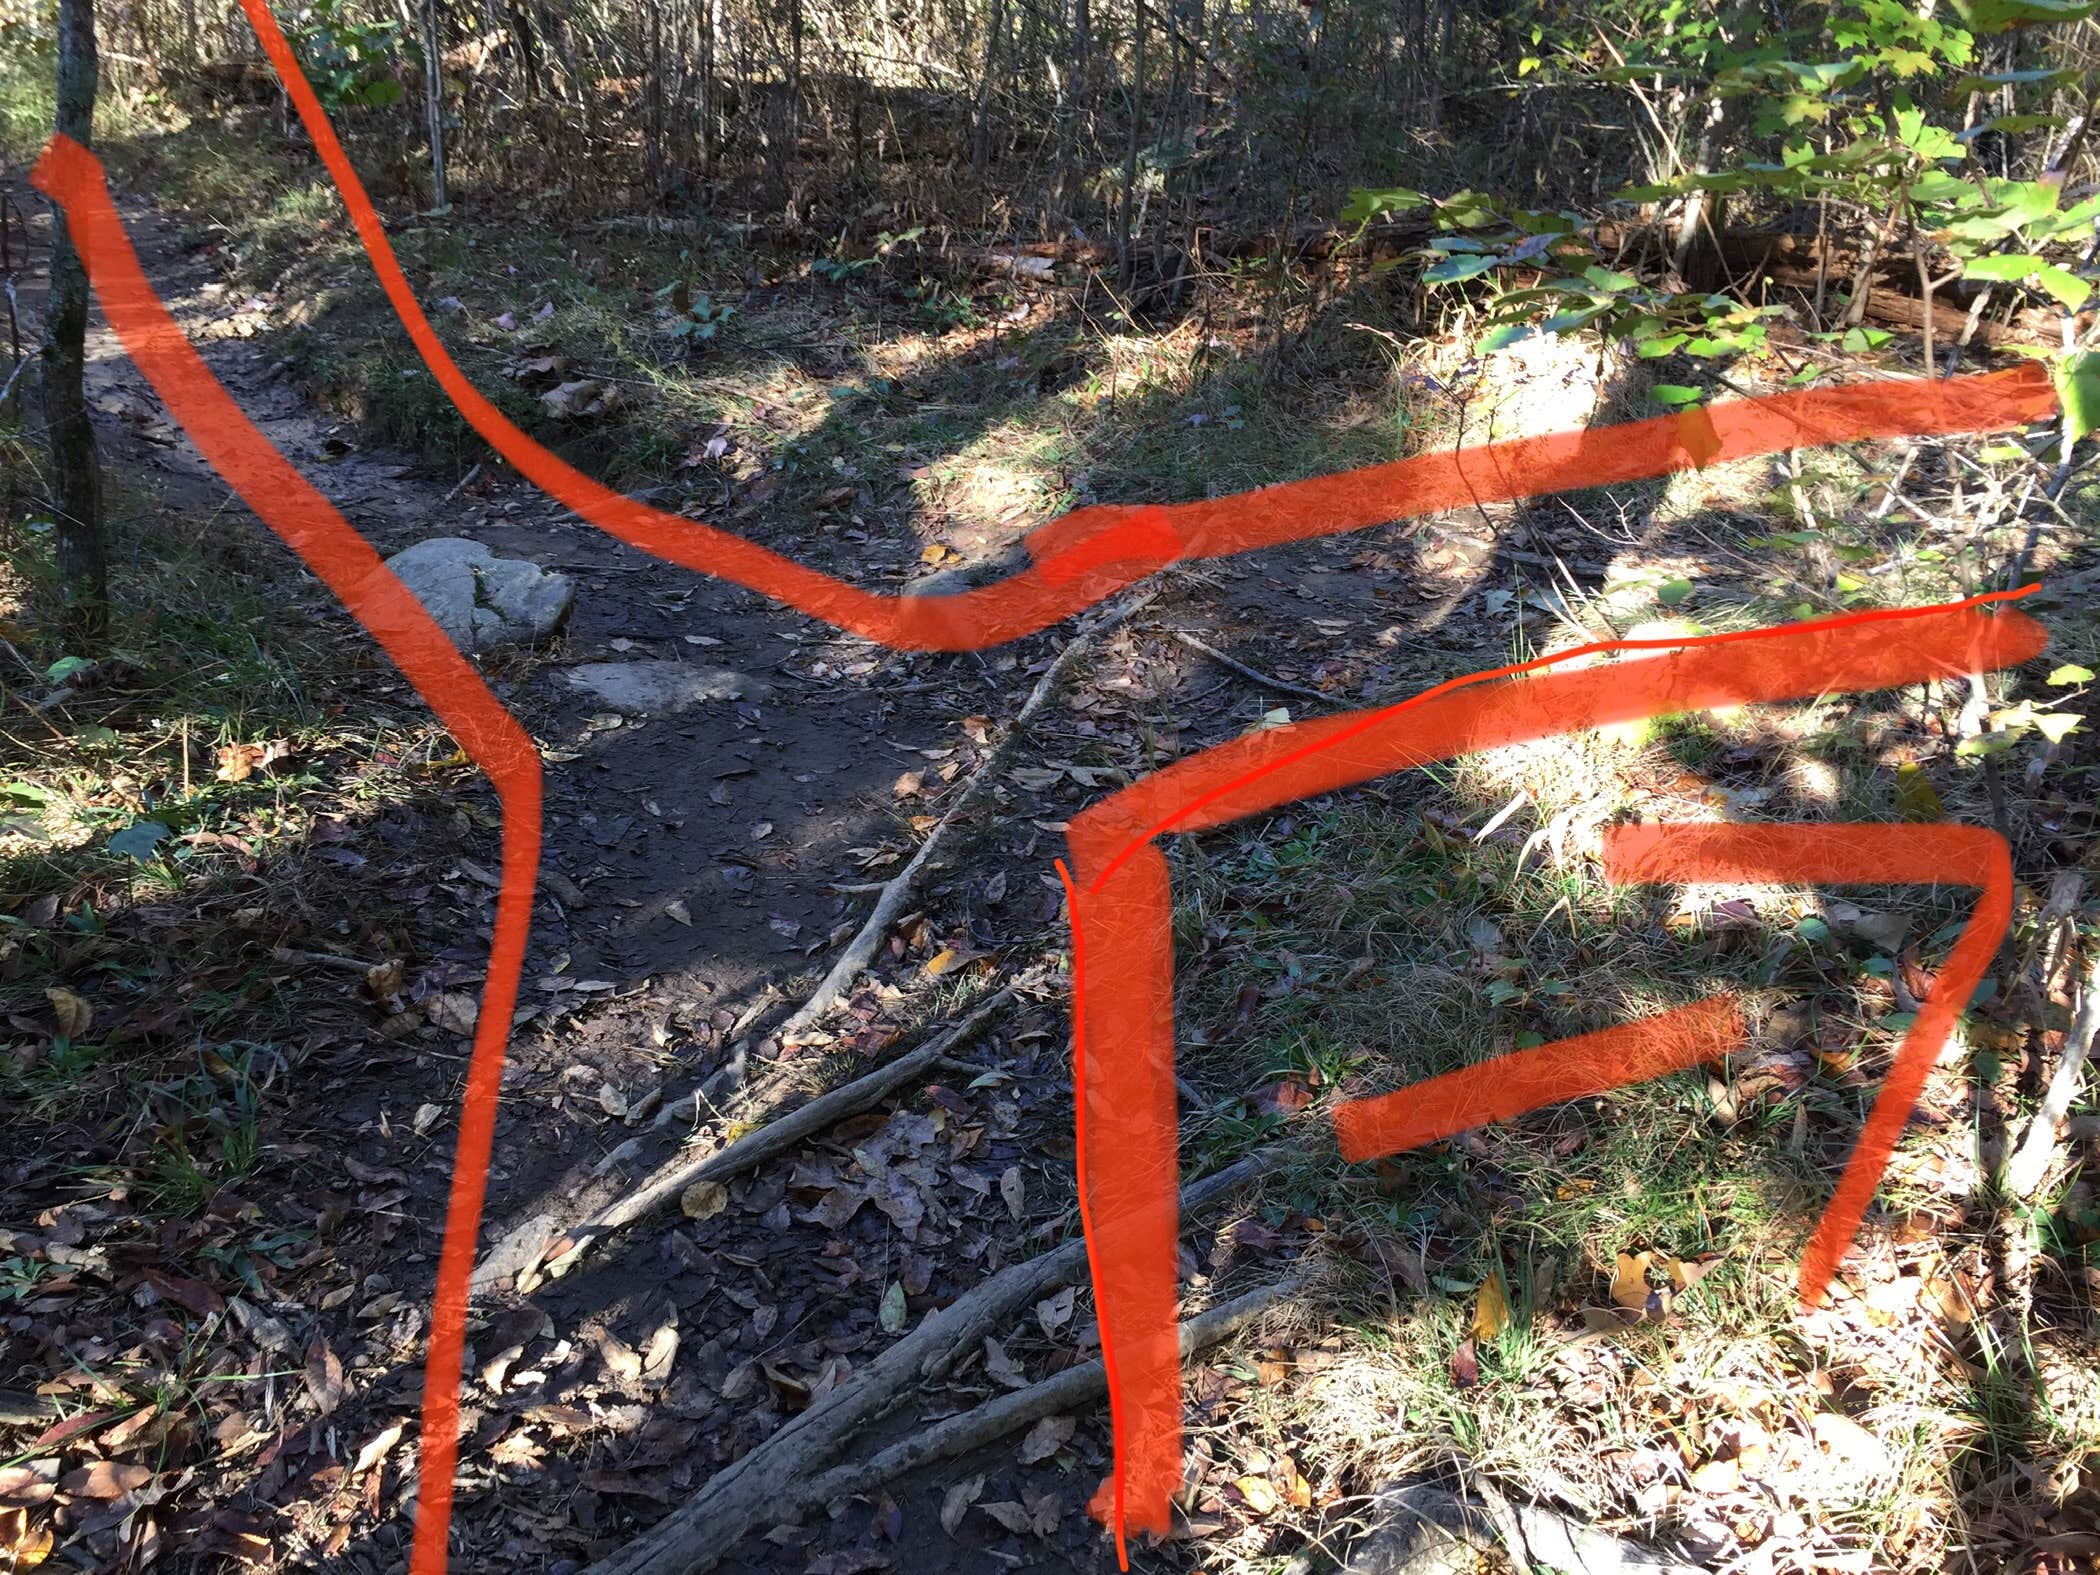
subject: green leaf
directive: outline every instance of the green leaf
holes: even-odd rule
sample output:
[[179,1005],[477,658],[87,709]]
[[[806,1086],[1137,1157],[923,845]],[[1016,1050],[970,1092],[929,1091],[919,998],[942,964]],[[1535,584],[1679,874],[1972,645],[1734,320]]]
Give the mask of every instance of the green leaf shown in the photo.
[[1697,403],[1704,397],[1703,391],[1697,388],[1668,384],[1657,384],[1649,390],[1649,398],[1655,403],[1671,408],[1683,407]]
[[108,851],[116,855],[142,861],[152,857],[156,846],[170,835],[170,828],[161,822],[146,820],[136,822],[111,836],[107,844]]
[[1955,0],[1955,7],[1969,27],[1978,33],[1999,33],[2024,24],[2055,24],[2079,21],[2093,14],[2096,8],[2095,0]]
[[2063,738],[2080,726],[2082,720],[2076,713],[2038,713],[2034,718],[2034,725],[2052,744],[2061,742]]
[[1657,591],[1658,600],[1665,606],[1676,607],[1686,600],[1694,589],[1693,583],[1681,578],[1666,581]]
[[1659,358],[1669,355],[1686,342],[1689,337],[1686,333],[1680,332],[1643,339],[1636,346],[1639,357],[1644,358]]
[[2092,670],[2077,664],[2064,664],[2052,671],[2045,680],[2049,685],[2056,686],[2074,685],[2092,681],[2095,676]]
[[1499,257],[1475,254],[1449,257],[1426,270],[1423,275],[1423,283],[1436,285],[1460,282],[1492,270],[1499,264]]
[[2000,254],[1968,259],[1964,265],[1964,277],[1969,278],[2003,282],[2018,282],[2044,264],[2041,258],[2031,254]]
[[67,655],[53,662],[45,671],[45,678],[54,683],[63,683],[91,668],[93,664],[89,659],[76,655]]
[[1529,323],[1513,323],[1496,327],[1481,338],[1478,347],[1479,353],[1488,354],[1498,352],[1537,335],[1537,330]]
[[1419,192],[1406,188],[1358,189],[1353,191],[1340,216],[1345,223],[1366,223],[1382,212],[1402,212],[1426,205],[1429,199]]
[[2057,300],[2067,312],[2077,312],[2094,291],[2092,283],[2056,264],[2044,264],[2033,271],[2039,286]]
[[2065,434],[2074,444],[2100,427],[2100,352],[2082,351],[2063,358],[2052,366],[2052,378],[2064,411]]

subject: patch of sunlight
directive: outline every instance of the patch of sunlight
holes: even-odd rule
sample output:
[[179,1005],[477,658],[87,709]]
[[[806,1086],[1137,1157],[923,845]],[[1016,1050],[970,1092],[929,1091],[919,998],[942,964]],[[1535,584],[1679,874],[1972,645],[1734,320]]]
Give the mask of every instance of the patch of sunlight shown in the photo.
[[1624,419],[1637,364],[1624,352],[1586,337],[1535,336],[1483,358],[1473,397],[1469,423],[1484,441],[1499,441],[1544,435]]
[[1011,419],[994,426],[937,466],[930,480],[939,508],[955,521],[966,541],[971,526],[985,532],[1012,533],[1032,527],[1048,510],[1059,489],[1051,467],[1060,443],[1058,433]]

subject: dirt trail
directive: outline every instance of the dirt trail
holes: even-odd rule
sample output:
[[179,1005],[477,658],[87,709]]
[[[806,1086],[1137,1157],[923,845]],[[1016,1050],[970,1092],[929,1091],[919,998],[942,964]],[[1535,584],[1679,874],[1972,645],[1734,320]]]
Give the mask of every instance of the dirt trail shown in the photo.
[[[984,754],[984,725],[1012,715],[1067,631],[978,656],[897,656],[625,548],[503,473],[457,489],[389,453],[365,451],[292,389],[264,312],[224,288],[209,250],[188,246],[169,217],[127,201],[126,217],[150,278],[207,361],[259,427],[386,554],[434,535],[462,535],[575,577],[579,596],[565,636],[549,651],[486,662],[496,692],[541,743],[547,762],[546,852],[520,1024],[512,1040],[483,1245],[576,1217],[672,1151],[694,1124],[691,1104],[659,1127],[621,1117],[714,1072],[728,1049],[725,1025],[770,987],[792,1002],[860,921],[868,899],[833,887],[893,873],[895,861],[855,876],[856,849],[908,848]],[[693,1218],[645,1223],[580,1271],[521,1298],[497,1286],[470,1341],[455,1568],[564,1569],[613,1549],[933,1307],[1074,1230],[1069,1076],[1061,999],[1014,1011],[970,1056],[984,1070],[908,1096],[735,1183]],[[1172,636],[1179,630],[1262,670],[1358,704],[1479,664],[1488,624],[1451,613],[1503,569],[1474,520],[1316,542],[1187,573],[1098,652],[1025,741],[965,859],[932,874],[890,952],[834,1024],[845,1071],[865,1070],[913,1019],[944,1016],[954,977],[998,978],[1062,944],[1062,903],[1049,871],[1064,819],[1095,793],[1249,726],[1283,698]],[[1107,1464],[1106,1417],[1086,1416],[1066,1443],[1024,1466],[1009,1443],[898,1483],[877,1504],[745,1548],[745,1568],[1112,1568],[1113,1550],[1081,1508]],[[426,1301],[442,1216],[458,1061],[381,1059],[301,1116],[356,1175],[401,1175],[418,1250],[392,1269],[403,1303]],[[216,511],[227,496],[96,323],[90,385],[113,463],[151,465],[178,503]],[[759,681],[751,695],[656,718],[612,717],[560,679],[578,661],[647,659],[731,667]],[[363,1352],[333,1450],[414,1413],[421,1346],[359,1347],[346,1308],[311,1331]],[[324,1542],[293,1510],[311,1562],[355,1570],[402,1568],[414,1478]],[[1087,1315],[1068,1302],[1003,1335],[1016,1371],[1038,1378],[1081,1358]],[[974,1511],[949,1535],[939,1512],[951,1486],[982,1476],[973,1498],[1028,1509],[1019,1531]],[[978,1365],[922,1396],[921,1423],[998,1390]],[[457,936],[454,987],[472,990],[486,933]],[[425,1138],[388,1124],[427,1099],[448,1113]],[[675,1324],[678,1354],[667,1378],[638,1360]],[[943,950],[967,961],[940,983],[925,968]],[[265,1508],[283,1473],[242,1501]]]

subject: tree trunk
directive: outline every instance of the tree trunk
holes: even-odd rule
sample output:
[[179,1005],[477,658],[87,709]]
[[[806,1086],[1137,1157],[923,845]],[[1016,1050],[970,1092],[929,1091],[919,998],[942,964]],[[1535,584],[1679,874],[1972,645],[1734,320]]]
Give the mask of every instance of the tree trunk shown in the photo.
[[[89,283],[67,228],[60,226],[53,241],[47,330],[44,347],[43,398],[53,466],[57,561],[64,602],[65,633],[68,644],[82,655],[97,650],[109,634],[108,561],[96,441],[83,396],[84,349]],[[90,147],[98,65],[92,0],[60,0],[56,132]]]
[[437,0],[421,0],[421,28],[423,41],[426,114],[433,175],[433,210],[442,212],[450,207],[446,180],[442,93],[443,70]]
[[972,175],[981,179],[986,170],[989,152],[989,127],[994,83],[1005,16],[1003,0],[992,0],[987,29],[982,73],[978,87],[973,130]]
[[1128,289],[1134,274],[1134,259],[1131,253],[1132,225],[1139,148],[1144,113],[1142,105],[1146,25],[1143,0],[1136,0],[1134,7],[1134,46],[1129,98],[1130,121],[1117,234],[1117,252],[1119,279],[1122,287]]

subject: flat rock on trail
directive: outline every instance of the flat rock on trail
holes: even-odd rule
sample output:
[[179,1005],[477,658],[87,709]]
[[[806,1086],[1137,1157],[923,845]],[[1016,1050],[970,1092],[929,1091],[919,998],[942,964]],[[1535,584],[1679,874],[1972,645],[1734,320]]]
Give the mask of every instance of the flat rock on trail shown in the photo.
[[[388,453],[364,451],[290,387],[269,337],[224,326],[239,309],[171,222],[126,199],[135,242],[162,297],[251,418],[384,554],[442,534],[574,579],[576,607],[552,648],[490,659],[490,684],[542,745],[548,785],[542,887],[508,1067],[482,1242],[528,1266],[537,1241],[667,1155],[703,1112],[683,1094],[722,1062],[729,1022],[769,991],[795,1002],[867,912],[862,886],[890,875],[987,752],[1069,630],[974,655],[896,655],[620,545],[504,471],[460,492]],[[468,1355],[455,1568],[570,1569],[618,1545],[937,1305],[1075,1229],[1066,1013],[1055,996],[1010,1012],[968,1055],[982,1075],[947,1074],[669,1217],[634,1228],[571,1277],[479,1300]],[[1172,638],[1175,629],[1353,706],[1400,695],[1492,659],[1497,629],[1461,609],[1498,564],[1468,560],[1457,581],[1418,561],[1412,524],[1180,571],[1167,595],[1101,645],[1023,743],[967,856],[933,873],[819,1054],[868,1066],[969,969],[987,978],[1063,944],[1062,899],[1049,868],[1072,812],[1137,775],[1253,726],[1279,699]],[[1055,1450],[1022,1463],[1015,1441],[897,1482],[838,1517],[751,1539],[728,1566],[756,1570],[1113,1568],[1113,1547],[1082,1509],[1108,1462],[1106,1416],[1097,1405]],[[462,1062],[451,1057],[413,1074],[396,1065],[307,1114],[355,1169],[400,1176],[419,1251],[386,1265],[401,1305],[428,1305]],[[220,508],[226,489],[179,436],[98,320],[90,371],[107,443],[164,474],[171,500]],[[413,1342],[390,1364],[358,1368],[339,1421],[344,1452],[392,1417],[414,1433],[421,1347]],[[1037,1380],[1087,1355],[1084,1300],[1010,1332],[1002,1370]],[[400,1569],[414,1485],[412,1477],[363,1516],[326,1568]],[[462,854],[461,868],[485,885],[481,927],[445,952],[470,993],[483,966],[495,878]],[[920,1396],[922,1422],[997,1392],[980,1363]],[[445,1118],[410,1139],[401,1115],[426,1100]],[[1172,1545],[1142,1556],[1158,1568],[1190,1562]],[[324,1323],[293,1334],[348,1340]]]

